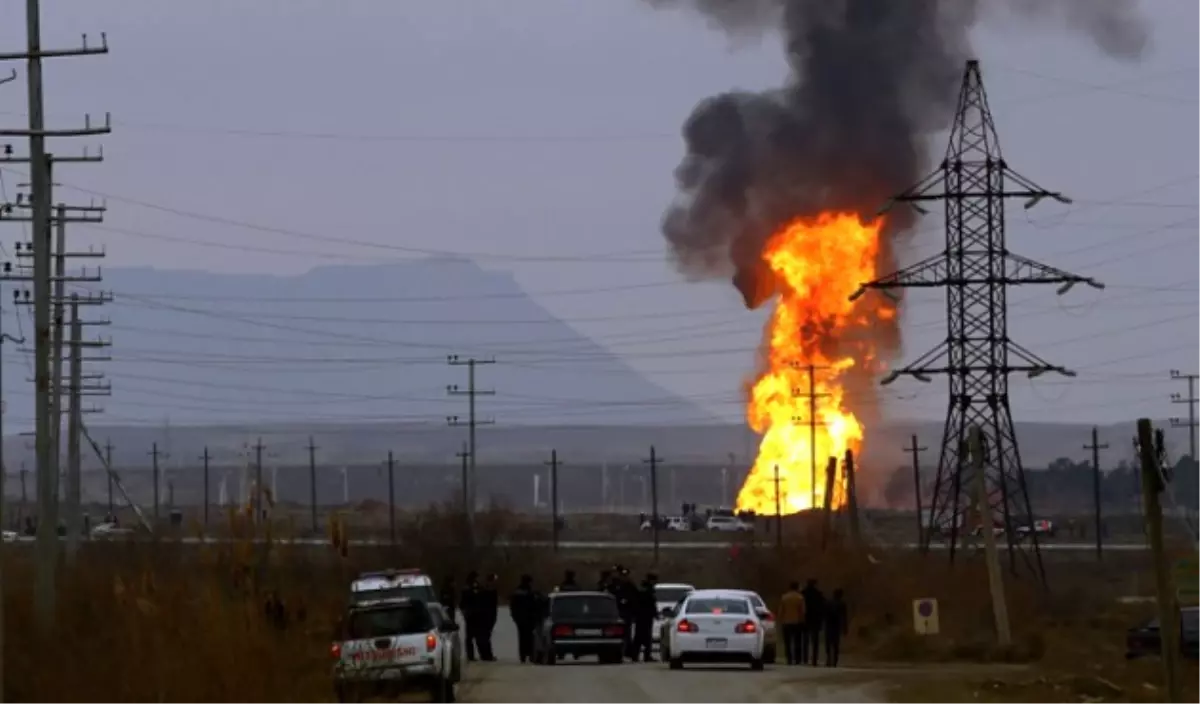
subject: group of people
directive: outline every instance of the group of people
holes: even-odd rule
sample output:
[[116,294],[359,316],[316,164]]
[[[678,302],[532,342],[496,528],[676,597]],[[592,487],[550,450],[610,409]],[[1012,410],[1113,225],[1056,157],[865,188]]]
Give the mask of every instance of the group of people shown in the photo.
[[827,667],[836,667],[839,661],[841,640],[848,631],[848,612],[842,589],[835,589],[830,597],[826,598],[819,588],[815,579],[808,579],[803,590],[798,582],[792,582],[782,597],[779,616],[780,638],[787,664],[792,665],[799,664],[818,665],[820,648],[823,634],[826,654],[825,663]]
[[[626,657],[636,663],[640,654],[647,663],[653,660],[652,648],[654,623],[657,612],[657,602],[655,597],[656,575],[648,573],[638,586],[631,578],[629,570],[620,565],[614,565],[612,569],[602,571],[596,584],[595,591],[610,593],[616,600],[621,621],[624,625],[624,648]],[[533,633],[547,614],[548,596],[537,590],[530,575],[523,575],[517,589],[510,598],[510,610],[518,635],[518,654],[521,662],[533,662]],[[566,570],[562,582],[553,588],[552,592],[584,591],[573,570]]]

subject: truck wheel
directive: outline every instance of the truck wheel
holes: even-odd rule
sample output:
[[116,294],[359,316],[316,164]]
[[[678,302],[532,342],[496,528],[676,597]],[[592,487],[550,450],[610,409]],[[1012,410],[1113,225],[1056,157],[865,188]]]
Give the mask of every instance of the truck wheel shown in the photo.
[[430,693],[431,702],[435,702],[439,703],[444,702],[450,703],[455,701],[455,696],[454,685],[447,678],[439,677],[434,682]]

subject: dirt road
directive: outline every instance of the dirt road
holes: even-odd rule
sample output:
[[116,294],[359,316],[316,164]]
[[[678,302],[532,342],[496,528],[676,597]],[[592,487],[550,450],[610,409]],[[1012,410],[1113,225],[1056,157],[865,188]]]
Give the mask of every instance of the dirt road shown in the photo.
[[567,660],[553,667],[517,663],[515,630],[506,610],[502,610],[493,640],[498,663],[469,663],[459,694],[461,701],[514,702],[730,702],[791,702],[798,701],[861,702],[884,701],[884,685],[877,673],[864,670],[769,666],[764,672],[754,672],[745,667],[698,667],[672,672],[662,663],[599,665],[592,657],[578,662]]

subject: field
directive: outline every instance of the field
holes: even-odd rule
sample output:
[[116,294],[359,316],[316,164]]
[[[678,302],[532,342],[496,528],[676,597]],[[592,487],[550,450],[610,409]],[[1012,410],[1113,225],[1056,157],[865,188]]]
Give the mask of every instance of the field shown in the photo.
[[[1124,629],[1152,612],[1152,605],[1119,605],[1116,598],[1146,592],[1152,583],[1142,553],[1113,554],[1101,565],[1088,553],[1047,556],[1051,590],[1044,593],[1028,577],[1008,581],[1009,609],[1013,615],[1014,645],[1004,652],[994,647],[983,565],[970,555],[951,568],[943,558],[899,550],[871,550],[869,556],[834,543],[824,552],[814,544],[793,543],[783,550],[748,543],[738,554],[666,551],[656,566],[647,550],[614,557],[613,552],[552,552],[545,548],[490,548],[483,540],[472,556],[461,548],[461,521],[451,513],[432,511],[405,520],[398,547],[351,548],[344,557],[329,547],[239,542],[204,546],[157,543],[97,543],[85,545],[75,566],[61,568],[58,617],[52,633],[40,636],[33,621],[31,550],[5,545],[5,697],[11,701],[329,701],[328,642],[349,577],[359,569],[418,565],[440,580],[474,569],[496,572],[507,589],[521,573],[530,572],[541,587],[550,588],[569,567],[586,583],[617,558],[638,576],[653,569],[662,579],[754,588],[772,601],[790,579],[818,578],[825,589],[844,587],[852,608],[852,628],[845,655],[851,662],[899,664],[894,697],[905,700],[957,700],[976,690],[991,699],[1075,698],[1107,687],[1095,683],[1098,675],[1118,686],[1102,698],[1154,700],[1159,676],[1154,662],[1128,664],[1122,659]],[[913,598],[938,598],[943,632],[937,636],[914,636],[911,615]],[[945,676],[904,680],[905,667],[941,668],[950,663],[1019,663],[1026,667],[961,675],[947,666]],[[511,515],[496,510],[480,516],[477,528],[480,536],[520,534]],[[285,625],[265,618],[263,604],[271,591],[278,593],[291,617]],[[240,538],[251,537],[250,528],[236,518],[226,518],[227,531]],[[1194,664],[1185,681],[1196,684]]]

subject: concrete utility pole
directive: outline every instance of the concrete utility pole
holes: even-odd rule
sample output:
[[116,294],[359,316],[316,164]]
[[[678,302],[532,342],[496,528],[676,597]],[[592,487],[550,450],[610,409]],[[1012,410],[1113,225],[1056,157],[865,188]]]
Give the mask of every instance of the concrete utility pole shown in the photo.
[[815,375],[818,370],[828,369],[828,367],[811,364],[801,366],[794,364],[793,368],[802,368],[806,370],[808,377],[808,390],[806,394],[798,389],[792,389],[793,397],[798,398],[807,398],[809,403],[809,413],[806,421],[810,430],[810,507],[815,508],[817,504],[817,497],[816,490],[818,483],[816,466],[817,460],[817,426],[821,423],[817,418],[817,399],[829,396],[825,393],[817,393],[816,388]]
[[853,451],[848,449],[845,454],[846,503],[849,520],[849,526],[851,542],[855,549],[859,549],[863,547],[860,528],[857,495],[856,473],[855,462]]
[[1176,392],[1171,395],[1172,404],[1188,404],[1188,419],[1186,423],[1178,418],[1170,418],[1171,427],[1188,427],[1189,436],[1190,458],[1200,461],[1197,457],[1197,425],[1196,412],[1198,400],[1196,394],[1196,383],[1200,375],[1194,374],[1184,374],[1177,370],[1170,370],[1171,379],[1187,381],[1188,391],[1186,398]]
[[777,548],[781,549],[783,544],[782,529],[782,513],[780,483],[779,470],[778,462],[774,466],[775,513],[776,533],[776,540]]
[[160,476],[159,461],[160,453],[158,447],[157,442],[152,443],[152,450],[150,454],[152,458],[153,500],[153,506],[152,515],[156,531],[159,526],[160,510]]
[[545,463],[551,469],[550,478],[551,504],[552,522],[552,542],[553,550],[557,552],[559,545],[559,507],[558,484],[558,470],[561,464],[556,449],[552,449],[550,461]]
[[254,513],[253,523],[257,524],[261,523],[263,518],[263,507],[262,498],[263,494],[262,473],[262,461],[264,448],[261,437],[259,437],[254,447],[255,453],[255,487],[251,502],[253,507]]
[[81,400],[83,395],[82,382],[82,325],[79,316],[79,307],[77,302],[71,302],[70,366],[69,407],[70,415],[68,425],[68,467],[66,500],[67,506],[67,526],[66,555],[68,564],[73,564],[76,558],[82,526],[81,521],[81,475],[80,432],[82,416]]
[[1179,612],[1167,562],[1168,558],[1164,544],[1160,493],[1166,489],[1162,467],[1161,431],[1155,433],[1150,420],[1143,418],[1137,422],[1137,443],[1141,466],[1142,488],[1146,529],[1154,558],[1161,653],[1169,702],[1183,702],[1180,678],[1180,639]]
[[[7,409],[2,390],[3,354],[3,344],[7,339],[22,345],[24,338],[15,338],[0,331],[0,528],[4,527],[4,513],[3,509],[6,502],[6,485],[7,473],[3,457],[3,417]],[[0,540],[0,654],[5,646],[3,637],[4,629],[3,606],[4,601],[3,584],[5,574],[3,553],[6,548]],[[3,663],[0,661],[0,702],[3,701],[4,672]],[[21,471],[22,503],[24,500],[24,470]],[[15,70],[11,77],[0,81],[0,83],[7,83],[16,78]],[[6,274],[11,268],[11,264],[5,262]]]
[[397,541],[395,502],[394,461],[393,452],[389,449],[387,459],[388,492],[390,544],[395,548]]
[[974,489],[981,522],[981,531],[984,542],[990,593],[998,642],[1001,647],[1008,647],[1011,642],[1011,632],[992,518],[992,511],[988,501],[988,494],[986,486],[986,470],[982,434],[978,426],[972,425],[969,432],[968,446],[974,477]]
[[307,447],[309,456],[310,509],[312,529],[315,535],[319,530],[317,504],[317,493],[315,453],[318,448],[314,443],[314,438],[310,434]]
[[477,359],[473,357],[462,359],[457,355],[450,355],[447,362],[451,366],[466,366],[468,370],[468,385],[466,390],[461,390],[456,384],[447,385],[447,393],[452,396],[466,396],[468,400],[468,420],[464,424],[457,415],[448,416],[447,421],[450,426],[457,427],[464,425],[468,426],[469,458],[469,474],[467,487],[467,519],[470,527],[469,531],[473,534],[474,517],[477,501],[477,477],[476,473],[477,457],[476,430],[479,425],[493,425],[495,420],[478,420],[476,416],[476,396],[491,396],[495,394],[495,390],[481,390],[476,388],[476,365],[496,364],[494,359]]
[[651,445],[649,458],[642,461],[650,466],[651,500],[651,526],[653,537],[653,546],[654,552],[653,556],[654,564],[658,564],[660,547],[658,501],[658,489],[657,474],[658,466],[663,463],[664,459],[657,455],[655,447]]
[[471,455],[468,444],[464,441],[461,452],[455,454],[461,461],[461,504],[463,513],[464,527],[469,550],[473,550],[475,541],[474,536],[474,527],[471,517],[469,475],[469,463]]
[[203,526],[207,529],[209,522],[210,492],[210,461],[211,457],[207,444],[203,450],[201,458],[203,465],[203,482],[204,486],[203,493]]
[[39,627],[47,634],[53,626],[56,597],[55,574],[58,547],[57,528],[57,468],[54,463],[51,430],[52,392],[50,373],[51,352],[50,195],[51,183],[46,148],[46,138],[105,134],[110,131],[107,118],[104,127],[93,128],[87,120],[83,129],[46,130],[44,122],[42,59],[107,53],[108,49],[104,34],[100,47],[88,47],[85,35],[82,47],[62,50],[43,50],[41,44],[39,0],[26,0],[26,50],[18,53],[0,53],[0,61],[25,61],[27,69],[28,105],[28,129],[0,129],[0,137],[24,136],[29,138],[29,154],[34,262],[32,276],[24,279],[33,283],[35,305],[34,326],[36,396],[35,409],[35,428],[39,506],[38,539],[35,551],[35,615]]
[[1102,525],[1101,498],[1101,487],[1102,477],[1099,460],[1099,451],[1109,447],[1107,443],[1101,444],[1098,437],[1098,427],[1094,425],[1091,434],[1091,444],[1084,444],[1083,449],[1092,451],[1093,488],[1095,527],[1096,560],[1102,560],[1103,554]]
[[925,532],[923,522],[922,491],[919,454],[929,448],[919,445],[918,436],[913,434],[909,445],[905,450],[911,453],[914,485],[914,496],[917,519],[917,541],[920,549],[925,552],[928,547],[925,541]]
[[[113,487],[113,474],[111,470],[106,472],[107,477],[107,507],[109,515],[115,517],[115,509]],[[107,469],[112,467],[112,454],[113,446],[110,439],[106,439],[104,450],[104,463]]]

